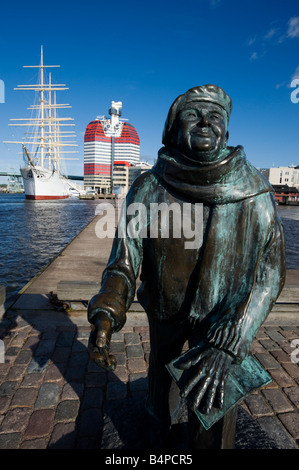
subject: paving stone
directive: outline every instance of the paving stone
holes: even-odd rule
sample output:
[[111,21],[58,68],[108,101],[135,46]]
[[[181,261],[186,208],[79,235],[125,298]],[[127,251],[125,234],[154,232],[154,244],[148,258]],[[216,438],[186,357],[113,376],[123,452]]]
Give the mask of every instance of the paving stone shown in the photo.
[[262,393],[266,398],[271,406],[275,411],[277,413],[282,413],[290,411],[293,411],[293,407],[285,395],[281,390],[277,389],[274,389],[270,390],[263,390]]
[[29,364],[32,359],[32,351],[30,350],[21,350],[19,355],[18,356],[15,361],[15,364]]
[[290,435],[285,429],[281,422],[279,421],[277,417],[265,417],[258,418],[257,422],[268,435],[273,439],[274,439],[279,449],[296,449],[297,447],[294,441]]
[[150,334],[148,328],[140,332],[140,334],[142,342],[149,342],[150,340]]
[[142,346],[144,353],[145,353],[149,354],[150,352],[150,343],[148,342],[144,342],[143,341]]
[[54,349],[56,341],[55,339],[46,339],[40,341],[35,351],[35,356],[48,356],[50,357]]
[[0,397],[12,397],[18,385],[18,382],[14,381],[6,381],[0,385]]
[[257,353],[265,353],[266,351],[265,349],[259,341],[256,340],[255,339],[251,345],[250,350],[251,354],[255,355]]
[[121,382],[109,382],[107,385],[106,399],[108,400],[112,400],[124,398],[127,396],[127,387],[125,383]]
[[278,369],[271,369],[271,377],[276,381],[279,386],[283,386],[287,387],[295,385],[295,383],[294,381],[286,371],[281,367]]
[[54,381],[58,382],[64,379],[64,375],[66,368],[65,364],[61,364],[58,366],[57,366],[54,364],[50,364],[47,369],[45,375],[44,380],[48,382],[49,381]]
[[279,345],[277,343],[270,339],[262,339],[261,341],[260,339],[260,344],[268,351],[276,350],[280,350],[281,349]]
[[275,369],[280,367],[280,365],[273,356],[269,353],[258,353],[255,355],[257,359],[265,369]]
[[17,381],[22,380],[24,374],[26,369],[26,365],[14,365],[9,371],[6,377],[7,382],[8,381],[15,380]]
[[43,450],[47,448],[47,438],[39,438],[41,439],[26,440],[21,443],[20,448],[21,449]]
[[82,326],[77,328],[77,340],[80,339],[88,339],[91,331],[90,326],[85,326],[87,327]]
[[245,402],[252,415],[256,418],[262,416],[269,416],[273,415],[273,411],[270,407],[265,401],[262,396],[258,394],[256,395],[250,394],[245,400]]
[[284,363],[283,366],[290,376],[294,378],[295,379],[299,379],[299,364],[290,363]]
[[89,357],[87,351],[83,351],[85,352],[81,352],[73,353],[70,358],[69,365],[67,366],[72,367],[80,367],[82,368],[86,366],[89,359]]
[[0,363],[0,375],[1,377],[5,377],[9,370],[11,366],[11,364],[9,363]]
[[47,436],[52,430],[53,421],[55,412],[55,410],[51,409],[42,409],[38,410],[32,412],[29,422],[26,430],[24,434],[25,439],[27,438]]
[[137,345],[130,345],[126,347],[126,353],[128,358],[139,357],[137,358],[142,357],[143,359],[144,354],[142,346],[139,344]]
[[103,390],[99,387],[90,387],[85,390],[84,396],[82,402],[82,409],[93,408],[99,408],[102,406],[103,398]]
[[35,351],[35,350],[39,343],[40,339],[38,335],[30,335],[27,339],[22,348],[22,350],[26,350],[30,349],[32,352]]
[[43,355],[39,356],[33,357],[28,367],[28,371],[27,371],[29,374],[35,372],[44,372],[46,369],[49,362],[49,358],[46,356],[41,356]]
[[124,337],[126,345],[129,345],[140,344],[140,338],[139,334],[135,333],[136,332],[132,333],[131,332],[129,333],[125,333]]
[[63,363],[67,363],[71,353],[71,347],[56,347],[54,351],[51,360],[52,358],[53,363],[58,364]]
[[284,393],[285,393],[294,406],[298,408],[299,410],[299,388],[295,386],[294,386],[283,388]]
[[285,338],[291,341],[293,339],[297,339],[298,337],[298,332],[294,332],[296,331],[286,329],[286,327],[285,326],[281,332],[281,333]]
[[22,433],[18,432],[13,433],[5,434],[0,434],[0,449],[17,449],[22,438]]
[[134,374],[130,374],[129,379],[129,384],[131,393],[132,392],[140,391],[144,391],[147,390],[148,386],[148,378],[146,373],[138,373]]
[[29,421],[30,416],[32,412],[29,408],[16,408],[12,410],[8,410],[1,424],[0,429],[0,433],[12,433],[16,431],[20,432],[24,431]]
[[61,400],[75,400],[82,397],[84,392],[84,384],[76,382],[72,382],[70,383],[66,383],[63,388],[61,398]]
[[11,362],[14,360],[21,350],[21,348],[17,347],[10,347],[6,349],[5,350],[5,360]]
[[87,352],[88,343],[88,339],[78,339],[73,343],[72,348],[72,353],[79,352]]
[[117,381],[119,380],[123,382],[127,382],[128,380],[128,376],[129,376],[127,368],[124,366],[117,366],[115,370],[112,372],[108,372],[108,381]]
[[262,325],[258,331],[256,335],[256,339],[258,340],[263,339],[267,339],[268,337],[268,336],[264,327]]
[[147,369],[146,361],[142,358],[128,358],[128,368],[129,372],[133,373],[140,372],[145,372]]
[[296,413],[287,413],[279,414],[278,416],[281,421],[288,431],[293,437],[298,439],[299,437],[299,416],[298,412]]
[[19,388],[16,392],[11,402],[11,407],[17,406],[20,407],[31,407],[34,405],[37,395],[37,389],[31,388]]
[[70,422],[68,423],[59,423],[55,425],[48,447],[50,449],[74,449],[75,445],[76,437],[77,434],[76,429],[76,422]]
[[39,388],[43,380],[44,374],[43,372],[37,371],[36,372],[28,373],[28,374],[24,376],[23,380],[20,386],[27,388],[25,387]]
[[43,383],[39,391],[37,399],[35,403],[35,407],[36,409],[41,408],[48,408],[53,406],[57,404],[60,394],[61,389],[60,388],[58,384],[49,382],[50,383]]
[[81,436],[99,436],[101,433],[103,424],[102,423],[102,411],[98,409],[95,408],[91,409],[87,409],[82,411],[80,423],[79,432]]
[[117,363],[117,365],[124,366],[126,365],[126,357],[125,353],[115,353],[114,355],[116,359]]
[[85,373],[85,368],[83,367],[78,367],[75,366],[67,368],[65,375],[65,379],[68,381],[83,381]]
[[0,395],[0,414],[5,413],[9,407],[11,401],[11,397],[1,397]]
[[277,343],[284,342],[285,340],[285,338],[281,332],[273,329],[268,329],[267,327],[267,333],[271,339]]
[[17,347],[21,348],[25,343],[29,334],[29,332],[27,331],[19,331],[15,337],[13,339],[10,346]]
[[111,342],[110,345],[110,350],[112,354],[117,353],[124,353],[125,351],[125,346],[123,342]]
[[80,404],[79,400],[64,400],[66,401],[61,401],[56,408],[55,421],[75,421],[78,415],[78,412]]
[[284,351],[283,352],[280,348],[279,350],[271,351],[271,353],[279,363],[291,363],[291,356]]
[[124,333],[122,332],[116,332],[118,333],[114,333],[112,337],[112,341],[115,342],[124,342]]
[[75,332],[73,331],[64,331],[60,332],[57,339],[56,344],[57,347],[71,347],[73,343],[75,336]]
[[90,372],[86,374],[85,379],[85,383],[86,387],[100,387],[105,385],[107,380],[106,375],[106,374],[94,372]]

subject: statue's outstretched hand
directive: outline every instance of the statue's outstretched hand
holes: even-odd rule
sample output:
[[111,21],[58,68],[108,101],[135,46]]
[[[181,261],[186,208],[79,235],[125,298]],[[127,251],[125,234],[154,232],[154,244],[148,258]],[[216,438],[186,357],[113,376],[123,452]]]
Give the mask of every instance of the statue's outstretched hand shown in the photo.
[[115,356],[109,353],[110,342],[111,336],[111,321],[109,317],[104,312],[100,312],[95,315],[95,320],[91,326],[92,330],[89,339],[88,350],[90,359],[94,361],[97,365],[107,370],[111,371],[115,370],[117,364]]
[[177,362],[176,367],[184,370],[181,380],[182,386],[181,396],[185,398],[188,396],[191,407],[194,410],[198,408],[203,413],[208,414],[214,406],[222,409],[224,401],[224,389],[225,383],[233,358],[225,352],[214,348],[210,348],[203,351],[194,350],[194,354],[189,355],[187,360]]

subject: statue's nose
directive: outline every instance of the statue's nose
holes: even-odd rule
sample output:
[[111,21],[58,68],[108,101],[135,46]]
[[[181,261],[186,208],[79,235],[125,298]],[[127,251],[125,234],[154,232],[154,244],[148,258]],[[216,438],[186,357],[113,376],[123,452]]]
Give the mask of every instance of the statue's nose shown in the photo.
[[207,116],[205,115],[201,115],[198,120],[198,121],[197,125],[201,127],[208,126],[209,124],[209,120]]

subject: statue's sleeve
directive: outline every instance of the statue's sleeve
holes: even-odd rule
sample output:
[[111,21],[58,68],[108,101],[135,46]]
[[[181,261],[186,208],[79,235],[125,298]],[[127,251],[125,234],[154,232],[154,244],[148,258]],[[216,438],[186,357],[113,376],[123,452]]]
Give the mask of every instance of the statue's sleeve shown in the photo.
[[253,287],[247,299],[239,305],[233,313],[222,324],[217,326],[210,336],[210,344],[218,348],[225,350],[234,357],[235,362],[240,363],[248,354],[253,340],[259,328],[266,319],[277,299],[283,287],[285,280],[285,262],[284,239],[284,232],[282,224],[278,216],[277,216],[272,226],[265,245],[261,253],[256,267],[255,280]]
[[[126,319],[126,313],[134,299],[136,287],[136,282],[142,261],[142,243],[139,237],[128,237],[122,227],[118,226],[113,243],[108,263],[102,275],[101,288],[98,294],[91,299],[88,311],[88,321],[93,324],[93,319],[99,311],[105,312],[112,322],[112,333],[117,332],[124,326]],[[129,223],[126,218],[123,223]],[[96,308],[91,307],[94,304]]]

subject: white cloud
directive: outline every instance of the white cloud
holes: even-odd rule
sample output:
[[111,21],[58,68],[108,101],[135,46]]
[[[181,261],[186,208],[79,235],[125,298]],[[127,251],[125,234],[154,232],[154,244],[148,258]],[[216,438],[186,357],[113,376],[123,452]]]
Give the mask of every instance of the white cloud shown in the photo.
[[277,29],[275,28],[271,28],[268,32],[268,33],[263,37],[267,40],[271,39],[277,32]]
[[288,23],[289,27],[287,33],[287,37],[294,38],[299,38],[299,17],[294,17],[290,19]]
[[257,59],[257,53],[255,52],[254,51],[251,55],[250,60],[252,61]]
[[257,38],[256,34],[255,36],[250,38],[248,41],[248,46],[250,46],[256,42]]
[[299,78],[299,65],[298,65],[292,77],[292,80],[297,78],[298,80]]

